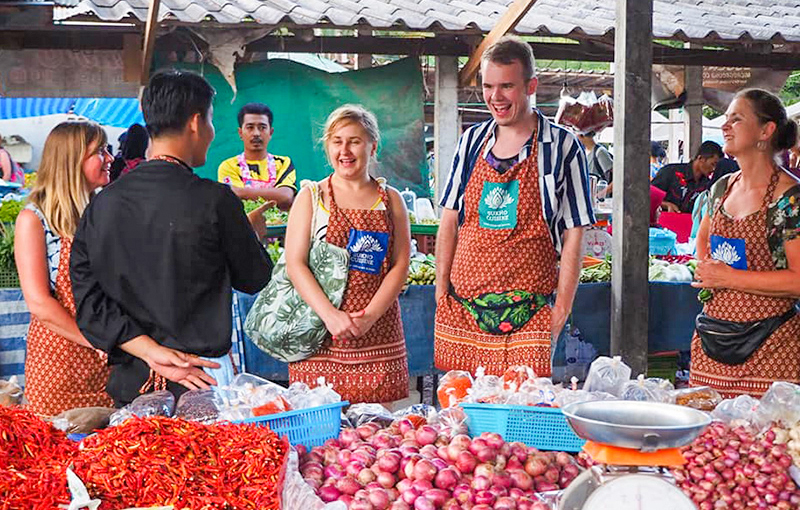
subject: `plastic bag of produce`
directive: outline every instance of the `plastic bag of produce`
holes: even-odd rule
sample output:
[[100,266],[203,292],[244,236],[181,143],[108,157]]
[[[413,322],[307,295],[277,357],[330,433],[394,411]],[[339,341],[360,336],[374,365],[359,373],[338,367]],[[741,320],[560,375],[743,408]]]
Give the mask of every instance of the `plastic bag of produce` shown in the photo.
[[550,379],[546,378],[535,378],[524,381],[516,392],[509,394],[505,402],[508,405],[529,405],[552,406],[556,399],[556,395],[560,388],[554,385]]
[[333,385],[325,382],[324,376],[317,379],[317,386],[312,389],[305,395],[299,394],[294,398],[291,403],[295,409],[303,409],[322,406],[336,403],[341,401],[341,396],[337,392],[333,390]]
[[766,423],[775,422],[791,428],[800,421],[800,386],[786,382],[778,381],[773,383],[769,390],[762,397],[757,412],[761,421]]
[[16,375],[9,377],[9,380],[0,380],[0,406],[5,406],[7,407],[20,404],[23,398],[23,392],[18,383],[18,380]]
[[508,397],[504,388],[503,380],[499,376],[491,375],[486,375],[484,367],[478,367],[472,387],[467,390],[467,402],[496,404],[501,403]]
[[591,392],[583,390],[565,390],[557,394],[554,404],[557,407],[564,407],[572,403],[593,401],[606,400],[618,400],[618,397],[605,392]]
[[527,381],[536,379],[537,375],[531,367],[524,365],[515,365],[508,368],[503,375],[502,378],[504,389],[508,390],[517,391]]
[[207,424],[217,422],[219,415],[219,411],[213,390],[199,389],[186,392],[179,399],[177,404],[175,417]]
[[281,500],[281,510],[347,510],[347,506],[344,502],[338,501],[327,503],[323,502],[317,495],[314,490],[303,478],[298,469],[299,462],[297,452],[292,450],[289,454]]
[[86,407],[84,408],[77,408],[65,411],[52,418],[52,423],[54,427],[68,434],[90,434],[97,430],[106,428],[109,424],[110,417],[117,411],[115,408],[95,407]]
[[748,395],[740,395],[735,398],[723,400],[714,410],[711,414],[713,419],[724,422],[732,427],[742,425],[748,427],[754,427],[760,430],[765,423],[764,423],[758,413],[759,404],[758,400]]
[[459,434],[468,434],[468,426],[467,424],[468,418],[462,407],[456,406],[448,408],[442,409],[438,414],[438,420],[441,427],[440,433],[451,438]]
[[367,423],[375,422],[379,424],[383,427],[390,425],[396,418],[390,411],[380,404],[374,403],[359,403],[351,406],[347,409],[346,416],[353,428],[363,425]]
[[440,406],[444,408],[450,407],[464,401],[468,394],[469,389],[473,386],[473,380],[472,375],[465,371],[449,371],[440,380],[437,389],[437,398]]
[[606,127],[613,125],[613,100],[605,94],[599,98],[591,91],[582,93],[576,98],[562,95],[555,121],[556,123],[568,126],[580,133],[598,132]]
[[109,424],[112,426],[117,426],[132,416],[142,417],[157,416],[164,416],[169,417],[173,416],[175,407],[175,397],[170,391],[164,390],[159,390],[139,396],[126,406],[120,409],[109,418]]
[[619,355],[612,358],[601,356],[592,363],[584,385],[583,389],[590,392],[595,391],[605,392],[614,395],[619,396],[625,383],[630,380],[631,372],[631,368],[624,363]]
[[673,402],[671,392],[675,389],[670,382],[662,379],[646,379],[642,373],[636,380],[627,381],[623,386],[619,397],[624,400],[671,403]]
[[672,396],[676,404],[708,412],[713,411],[717,406],[723,400],[720,394],[712,388],[704,386],[700,387],[687,388],[673,391]]

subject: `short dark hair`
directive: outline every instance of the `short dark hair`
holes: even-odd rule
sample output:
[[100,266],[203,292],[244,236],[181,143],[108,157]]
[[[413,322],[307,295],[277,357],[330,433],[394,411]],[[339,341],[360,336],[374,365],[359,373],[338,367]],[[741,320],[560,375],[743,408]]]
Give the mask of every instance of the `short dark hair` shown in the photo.
[[273,125],[273,113],[269,107],[266,104],[255,102],[245,104],[239,111],[237,116],[239,128],[243,125],[245,115],[248,114],[267,115],[269,122],[271,128]]
[[199,114],[206,117],[211,107],[215,91],[205,78],[195,73],[179,70],[169,70],[159,72],[152,76],[142,95],[141,106],[147,130],[153,138],[168,134],[181,132],[194,114]]
[[755,113],[763,125],[767,122],[772,122],[776,124],[776,129],[771,138],[770,142],[772,149],[776,152],[789,149],[797,144],[798,134],[798,124],[788,118],[786,110],[779,97],[763,89],[746,89],[736,94],[735,98],[743,97],[748,100],[751,104]]
[[704,141],[700,146],[695,157],[696,158],[706,158],[716,156],[723,159],[724,154],[720,145],[713,141]]
[[122,144],[121,151],[122,158],[127,160],[139,158],[144,158],[149,142],[149,136],[147,131],[144,127],[137,123],[135,123],[126,131],[127,135],[124,144]]

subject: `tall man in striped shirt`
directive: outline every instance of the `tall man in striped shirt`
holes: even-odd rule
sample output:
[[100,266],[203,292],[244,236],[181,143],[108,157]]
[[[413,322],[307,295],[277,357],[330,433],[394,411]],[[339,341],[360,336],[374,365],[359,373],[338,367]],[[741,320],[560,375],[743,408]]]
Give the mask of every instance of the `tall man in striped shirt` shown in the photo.
[[481,365],[491,374],[501,374],[512,365],[531,365],[539,376],[550,375],[551,342],[558,337],[570,313],[579,278],[583,229],[595,222],[590,197],[586,156],[574,134],[551,122],[530,105],[530,97],[536,92],[535,61],[530,45],[510,35],[490,46],[482,56],[481,68],[483,97],[493,119],[470,127],[462,134],[453,164],[440,204],[443,210],[436,246],[437,274],[436,286],[435,361],[437,369],[474,371]]

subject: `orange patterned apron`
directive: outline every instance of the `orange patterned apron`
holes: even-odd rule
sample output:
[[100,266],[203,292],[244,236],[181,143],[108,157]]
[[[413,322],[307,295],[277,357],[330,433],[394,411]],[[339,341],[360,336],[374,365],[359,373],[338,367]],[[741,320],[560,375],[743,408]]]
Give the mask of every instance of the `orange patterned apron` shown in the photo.
[[[289,364],[290,381],[301,381],[312,387],[316,386],[318,377],[324,377],[342,397],[352,403],[367,402],[390,402],[407,397],[409,388],[407,357],[400,312],[399,301],[396,299],[365,335],[350,341],[328,338],[316,354],[304,361]],[[328,189],[331,198],[330,216],[325,241],[340,247],[347,247],[352,229],[364,232],[388,233],[388,248],[377,275],[355,269],[352,253],[347,285],[340,310],[347,312],[364,310],[378,290],[390,266],[393,242],[393,225],[391,220],[388,194],[383,186],[379,186],[379,194],[387,210],[365,210],[341,209],[337,206],[329,178]]]
[[[25,375],[26,379],[25,395],[29,403],[27,408],[41,416],[55,416],[66,410],[82,407],[113,407],[113,401],[105,390],[110,370],[107,361],[107,355],[101,351],[79,345],[51,331],[32,314],[26,341]],[[62,238],[60,256],[55,288],[55,297],[74,319],[76,312],[69,270],[72,239]]]
[[[519,290],[546,295],[553,294],[557,285],[557,255],[542,210],[538,163],[538,144],[534,141],[530,155],[501,175],[483,157],[479,158],[466,187],[464,200],[465,216],[459,232],[451,274],[451,282],[457,296],[473,299],[483,293]],[[501,375],[510,365],[530,365],[539,376],[550,376],[551,308],[546,304],[521,329],[505,334],[491,334],[480,329],[472,315],[449,294],[437,303],[434,335],[435,366],[441,370],[466,370],[473,374],[478,367],[484,367],[487,374]],[[515,225],[508,228],[487,228],[486,216],[481,220],[481,203],[487,204],[496,182],[508,188],[515,187],[514,180],[518,182]]]
[[[690,382],[691,386],[709,386],[717,390],[727,399],[743,394],[759,397],[766,392],[774,381],[787,381],[800,385],[800,314],[785,323],[766,339],[747,361],[740,365],[729,365],[713,360],[704,352],[700,338],[695,331],[691,345],[691,361]],[[723,204],[733,186],[729,185],[712,219],[710,234],[732,239],[744,239],[748,271],[774,271],[775,267],[767,240],[767,210],[778,181],[776,172],[769,186],[760,210],[744,218],[733,219],[722,212]],[[796,299],[763,296],[730,289],[713,289],[713,298],[704,305],[704,312],[714,318],[742,322],[755,321],[786,313],[795,303]]]

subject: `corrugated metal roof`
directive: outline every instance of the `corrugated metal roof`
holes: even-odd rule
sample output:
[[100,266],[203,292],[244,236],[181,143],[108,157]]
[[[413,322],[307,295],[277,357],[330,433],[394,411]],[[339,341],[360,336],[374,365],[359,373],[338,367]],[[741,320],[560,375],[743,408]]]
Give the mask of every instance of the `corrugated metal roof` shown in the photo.
[[100,124],[108,126],[126,128],[135,123],[145,124],[140,108],[138,99],[132,98],[4,98],[0,97],[0,120],[41,116],[45,115],[73,113],[90,119]]
[[[457,31],[472,30],[488,32],[514,0],[186,0],[161,0],[159,19],[194,23],[204,21],[232,24],[248,21],[269,25],[290,22],[299,25],[329,24],[341,27],[364,25],[382,29],[398,26],[413,30]],[[775,40],[800,41],[800,0],[654,0],[654,37],[661,38]],[[592,36],[603,36],[614,29],[615,2],[610,0],[538,0],[515,30],[522,34],[540,34],[564,36],[581,33]],[[55,9],[54,15],[59,21],[78,15],[92,14],[105,21],[117,21],[131,16],[142,21],[146,19],[149,0],[55,0],[63,5]]]

